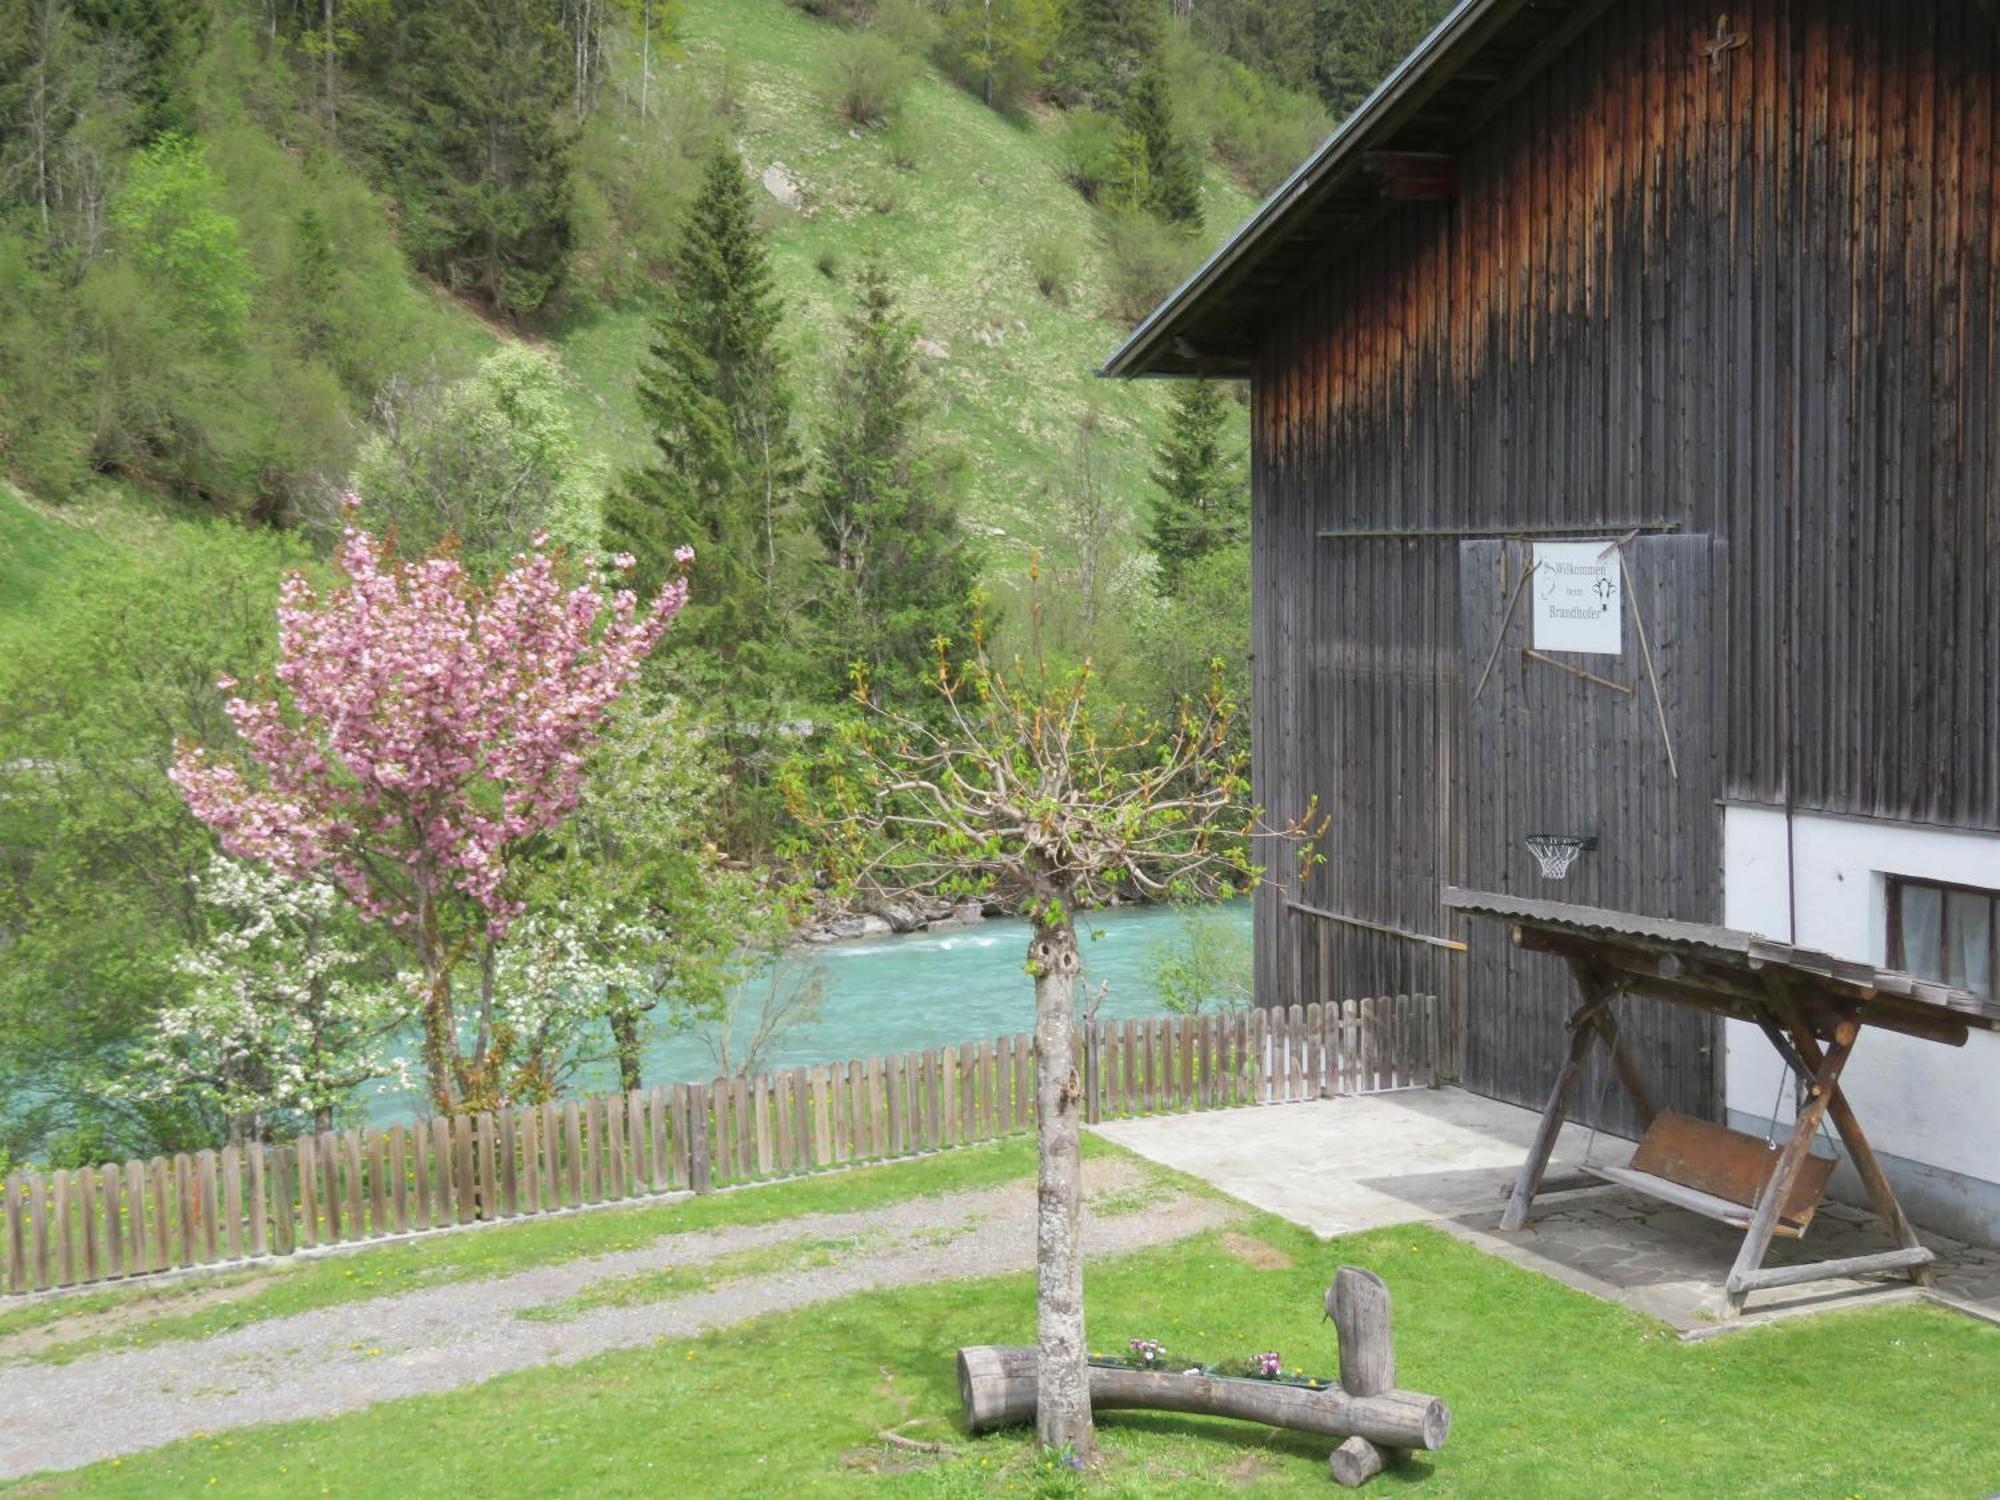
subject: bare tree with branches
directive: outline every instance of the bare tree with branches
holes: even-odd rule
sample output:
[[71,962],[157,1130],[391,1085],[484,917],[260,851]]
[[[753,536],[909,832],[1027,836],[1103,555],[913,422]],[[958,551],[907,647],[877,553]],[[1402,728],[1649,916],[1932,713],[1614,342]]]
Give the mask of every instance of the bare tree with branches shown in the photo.
[[794,812],[823,835],[840,879],[865,888],[1000,897],[1019,906],[1033,926],[1026,965],[1035,982],[1038,1146],[1038,1439],[1084,1463],[1094,1456],[1082,1292],[1079,1075],[1073,1040],[1079,953],[1074,914],[1119,899],[1216,899],[1238,894],[1262,876],[1252,852],[1258,839],[1277,839],[1306,861],[1315,860],[1316,812],[1282,828],[1266,827],[1250,803],[1246,758],[1227,733],[1234,709],[1217,686],[1163,725],[1096,702],[1101,690],[1089,664],[1061,671],[1040,656],[999,668],[979,656],[957,667],[940,641],[933,713],[923,717],[876,703],[860,678],[855,693],[865,711],[846,736],[847,759],[829,774],[791,780]]

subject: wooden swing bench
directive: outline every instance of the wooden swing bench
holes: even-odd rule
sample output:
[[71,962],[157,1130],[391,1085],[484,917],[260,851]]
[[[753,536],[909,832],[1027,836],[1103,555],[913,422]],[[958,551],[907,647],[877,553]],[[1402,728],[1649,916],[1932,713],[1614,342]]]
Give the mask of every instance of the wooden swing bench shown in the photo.
[[[1751,1291],[1826,1278],[1897,1272],[1926,1287],[1932,1255],[1915,1233],[1839,1084],[1861,1028],[1870,1026],[1962,1047],[1971,1029],[2000,1028],[2000,1008],[1955,989],[1734,930],[1533,898],[1446,888],[1446,908],[1511,922],[1515,945],[1561,957],[1567,962],[1582,1001],[1567,1025],[1571,1038],[1530,1151],[1501,1220],[1502,1231],[1523,1228],[1590,1052],[1602,1046],[1645,1131],[1628,1166],[1585,1165],[1585,1174],[1738,1228],[1745,1236],[1726,1284],[1727,1312],[1739,1313]],[[1622,995],[1687,1006],[1757,1025],[1799,1082],[1802,1102],[1783,1144],[1656,1107],[1610,1007]],[[1825,1121],[1831,1122],[1895,1249],[1839,1259],[1766,1268],[1762,1263],[1772,1238],[1804,1236],[1838,1162],[1810,1149]]]
[[[1663,1111],[1654,1116],[1627,1167],[1586,1164],[1581,1169],[1589,1175],[1747,1231],[1760,1194],[1777,1159],[1771,1144],[1760,1137],[1670,1111]],[[1779,1213],[1772,1232],[1779,1237],[1801,1237],[1806,1231],[1838,1162],[1832,1157],[1809,1153]]]

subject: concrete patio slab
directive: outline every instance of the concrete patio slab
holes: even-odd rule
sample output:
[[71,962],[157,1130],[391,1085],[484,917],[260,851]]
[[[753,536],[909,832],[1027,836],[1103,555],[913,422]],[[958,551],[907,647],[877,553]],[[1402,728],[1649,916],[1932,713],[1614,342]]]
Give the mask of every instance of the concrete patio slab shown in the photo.
[[[1326,1237],[1401,1223],[1428,1222],[1511,1262],[1657,1318],[1692,1338],[1782,1317],[1919,1294],[1905,1280],[1836,1278],[1754,1293],[1742,1318],[1722,1322],[1723,1283],[1740,1243],[1741,1231],[1617,1187],[1596,1186],[1538,1196],[1529,1225],[1515,1234],[1497,1231],[1503,1201],[1538,1123],[1536,1113],[1454,1089],[1412,1091],[1105,1123],[1096,1133]],[[1926,1232],[1922,1239],[1937,1254],[1935,1300],[2000,1323],[2000,1254]],[[1832,1259],[1888,1247],[1872,1214],[1831,1201],[1823,1205],[1804,1239],[1774,1240],[1767,1266]],[[1548,1169],[1550,1182],[1574,1181],[1583,1162],[1623,1163],[1632,1144],[1568,1125]]]
[[[1102,1123],[1094,1132],[1170,1167],[1204,1178],[1236,1197],[1328,1237],[1403,1222],[1428,1221],[1498,1209],[1528,1150],[1539,1118],[1533,1112],[1456,1089],[1425,1089]],[[1550,1168],[1551,1176],[1566,1173],[1583,1160],[1589,1132],[1566,1125]]]

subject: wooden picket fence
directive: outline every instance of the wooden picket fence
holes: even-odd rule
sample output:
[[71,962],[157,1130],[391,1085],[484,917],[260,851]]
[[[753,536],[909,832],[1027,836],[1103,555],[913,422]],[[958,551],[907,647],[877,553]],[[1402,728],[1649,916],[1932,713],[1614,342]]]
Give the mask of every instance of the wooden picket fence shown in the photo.
[[[1035,1112],[1033,1039],[1021,1034],[942,1048],[398,1125],[321,1133],[279,1145],[237,1146],[95,1168],[15,1173],[6,1180],[2,1289],[23,1294],[497,1221],[664,1193],[754,1181],[966,1144],[1029,1128]],[[1081,1079],[1088,1121],[1436,1085],[1452,1052],[1449,1019],[1434,996],[1396,996],[1306,1007],[1098,1022],[1083,1027]]]

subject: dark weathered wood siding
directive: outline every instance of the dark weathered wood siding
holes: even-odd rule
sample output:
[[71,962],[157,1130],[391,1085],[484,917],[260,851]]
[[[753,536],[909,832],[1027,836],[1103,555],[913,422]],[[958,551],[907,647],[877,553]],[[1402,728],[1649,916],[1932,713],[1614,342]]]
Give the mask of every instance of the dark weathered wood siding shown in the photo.
[[[1463,669],[1458,546],[1453,540],[1319,542],[1324,528],[1578,525],[1663,518],[1724,544],[1715,658],[1721,795],[1803,808],[2000,829],[2000,404],[1996,404],[1996,99],[2000,46],[1983,0],[1902,4],[1760,0],[1728,8],[1741,44],[1714,52],[1716,9],[1679,0],[1620,0],[1465,140],[1436,142],[1457,155],[1456,201],[1399,204],[1324,256],[1324,270],[1271,309],[1260,330],[1255,377],[1256,770],[1263,800],[1282,813],[1316,792],[1334,817],[1332,861],[1296,893],[1305,901],[1398,927],[1442,934],[1438,881],[1464,876]],[[1465,986],[1468,963],[1433,949],[1347,929],[1334,947],[1330,987],[1354,993]],[[1319,988],[1316,945],[1294,943],[1280,899],[1267,894],[1258,912],[1261,995]],[[1512,981],[1507,996],[1471,994],[1473,1016],[1512,1013],[1539,1035],[1564,997],[1555,981]],[[1510,1099],[1538,1096],[1548,1062],[1526,1075],[1475,1047],[1473,1083]],[[1675,916],[1721,918],[1719,868],[1678,868]],[[1645,841],[1596,854],[1606,895],[1644,891],[1610,866],[1670,855]]]

